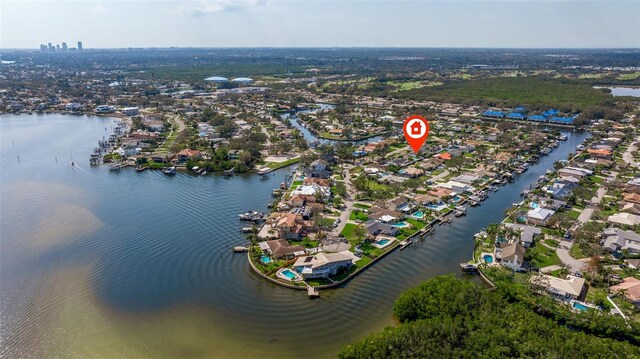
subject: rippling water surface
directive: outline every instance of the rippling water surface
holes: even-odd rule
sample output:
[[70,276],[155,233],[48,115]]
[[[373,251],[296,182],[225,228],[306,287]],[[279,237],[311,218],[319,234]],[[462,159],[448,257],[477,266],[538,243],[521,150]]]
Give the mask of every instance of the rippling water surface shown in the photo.
[[[184,174],[168,177],[158,172],[125,170],[115,173],[103,166],[89,167],[87,158],[99,139],[111,133],[112,119],[61,115],[0,116],[0,357],[133,357],[137,358],[240,357],[334,357],[343,346],[392,323],[392,302],[404,290],[438,274],[458,272],[458,263],[469,259],[473,249],[473,233],[492,222],[500,221],[506,208],[519,199],[519,192],[560,158],[565,158],[586,135],[576,134],[514,182],[494,193],[479,207],[469,209],[467,217],[455,219],[453,224],[439,227],[433,236],[420,241],[417,247],[393,253],[340,289],[322,291],[320,300],[307,300],[306,292],[289,290],[267,282],[252,272],[244,255],[231,254],[231,246],[245,242],[237,214],[250,209],[265,210],[272,191],[291,170],[281,170],[264,180],[258,176],[196,177]],[[72,155],[78,166],[68,165]]]

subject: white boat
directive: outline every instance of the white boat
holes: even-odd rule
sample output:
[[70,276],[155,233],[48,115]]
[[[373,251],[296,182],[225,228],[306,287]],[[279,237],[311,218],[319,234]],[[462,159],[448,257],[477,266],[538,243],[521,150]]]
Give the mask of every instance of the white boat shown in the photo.
[[176,167],[174,166],[170,166],[172,167],[163,167],[162,169],[162,173],[164,173],[166,175],[174,175],[176,172]]

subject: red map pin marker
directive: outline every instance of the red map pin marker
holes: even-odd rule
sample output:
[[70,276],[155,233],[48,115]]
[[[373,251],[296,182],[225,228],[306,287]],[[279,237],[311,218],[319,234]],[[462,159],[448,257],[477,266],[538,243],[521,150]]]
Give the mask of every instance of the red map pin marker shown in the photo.
[[427,120],[423,117],[418,115],[412,115],[404,121],[403,129],[404,135],[406,139],[409,144],[413,149],[416,154],[425,142],[428,136],[429,132],[429,124]]

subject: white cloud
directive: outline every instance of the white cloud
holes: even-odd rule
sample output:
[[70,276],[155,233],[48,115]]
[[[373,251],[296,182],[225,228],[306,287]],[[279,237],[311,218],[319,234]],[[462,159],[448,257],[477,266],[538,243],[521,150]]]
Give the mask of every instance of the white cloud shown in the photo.
[[266,0],[212,0],[206,1],[202,0],[200,1],[180,1],[175,7],[164,9],[166,10],[176,12],[182,15],[200,16],[205,15],[219,13],[229,11],[234,11],[266,5]]

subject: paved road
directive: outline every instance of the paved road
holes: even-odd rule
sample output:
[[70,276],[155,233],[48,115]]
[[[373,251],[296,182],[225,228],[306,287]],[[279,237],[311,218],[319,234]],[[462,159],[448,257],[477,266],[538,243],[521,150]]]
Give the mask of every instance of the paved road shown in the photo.
[[626,163],[636,167],[640,167],[640,164],[634,161],[634,159],[632,153],[636,151],[639,141],[635,141],[629,146],[623,155],[623,159]]
[[341,213],[340,218],[340,222],[338,226],[332,230],[330,234],[334,236],[338,236],[344,228],[347,223],[349,219],[350,214],[353,209],[355,190],[351,182],[351,174],[350,172],[351,166],[345,167],[344,176],[344,181],[346,188],[346,194],[344,199],[344,203],[346,207]]
[[[585,264],[584,261],[573,258],[570,254],[570,250],[574,242],[572,241],[561,240],[556,250],[556,252],[562,263],[566,264],[574,271],[578,271],[582,269]],[[580,214],[571,229],[572,232],[581,225],[589,220],[593,214],[597,206],[602,200],[606,192],[606,188],[602,187],[597,190],[596,197],[592,198],[590,202]]]

